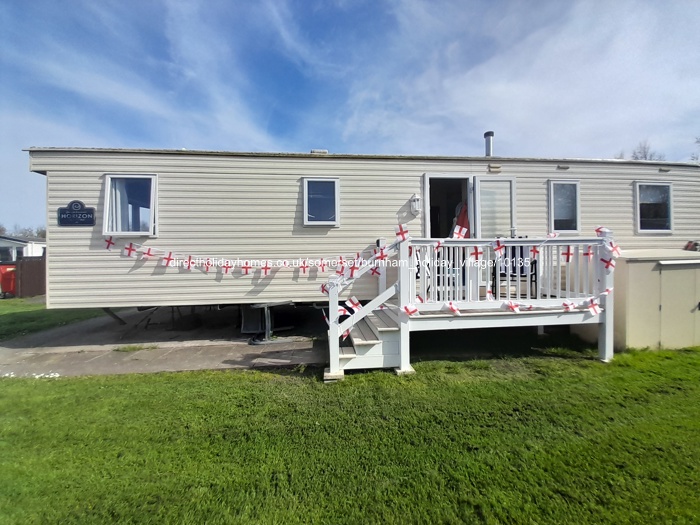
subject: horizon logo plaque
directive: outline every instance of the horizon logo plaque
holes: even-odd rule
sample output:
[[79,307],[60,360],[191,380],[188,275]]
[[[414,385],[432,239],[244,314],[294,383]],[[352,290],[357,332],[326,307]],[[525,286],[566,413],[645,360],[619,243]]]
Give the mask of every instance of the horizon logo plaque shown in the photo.
[[95,208],[91,207],[86,207],[82,201],[74,200],[69,203],[67,207],[62,207],[58,209],[58,226],[95,226]]

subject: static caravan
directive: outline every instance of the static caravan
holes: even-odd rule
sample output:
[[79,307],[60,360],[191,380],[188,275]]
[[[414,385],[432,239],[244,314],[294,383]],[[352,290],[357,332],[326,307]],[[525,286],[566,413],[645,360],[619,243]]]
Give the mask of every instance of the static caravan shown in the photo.
[[[621,249],[677,248],[700,236],[700,167],[694,164],[605,160],[346,155],[314,151],[309,154],[287,154],[107,149],[30,148],[30,170],[47,176],[47,306],[53,308],[200,305],[328,301],[330,363],[328,378],[338,377],[349,368],[391,367],[410,372],[408,341],[410,331],[474,327],[564,324],[597,324],[602,360],[612,357],[612,295],[614,262]],[[349,333],[353,346],[338,344]]]

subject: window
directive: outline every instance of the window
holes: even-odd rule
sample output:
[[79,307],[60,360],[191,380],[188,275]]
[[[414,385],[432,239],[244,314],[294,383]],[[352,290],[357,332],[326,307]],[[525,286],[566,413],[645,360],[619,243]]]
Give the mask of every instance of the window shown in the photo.
[[106,175],[106,198],[103,230],[106,235],[115,235],[127,233],[140,236],[154,236],[156,232],[156,175]]
[[637,182],[635,186],[636,190],[637,212],[637,232],[670,232],[672,228],[672,196],[671,185],[667,183],[641,183]]
[[549,181],[549,193],[550,201],[549,205],[550,217],[550,221],[549,228],[551,232],[579,232],[579,181]]
[[339,226],[339,202],[338,179],[304,179],[304,226]]

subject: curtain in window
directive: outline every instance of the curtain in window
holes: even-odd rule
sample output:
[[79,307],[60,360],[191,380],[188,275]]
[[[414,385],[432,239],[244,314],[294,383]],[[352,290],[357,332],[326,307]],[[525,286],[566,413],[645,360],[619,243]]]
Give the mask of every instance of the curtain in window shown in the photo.
[[573,231],[577,230],[577,197],[576,192],[577,188],[575,184],[560,184],[555,183],[553,186],[553,200],[554,230],[559,231]]
[[507,237],[511,237],[511,226],[513,222],[511,215],[511,196],[510,198],[511,186],[509,181],[480,181],[479,187],[481,228],[481,236],[484,238]]
[[109,215],[108,220],[109,231],[131,231],[129,225],[129,202],[127,190],[127,179],[111,179]]

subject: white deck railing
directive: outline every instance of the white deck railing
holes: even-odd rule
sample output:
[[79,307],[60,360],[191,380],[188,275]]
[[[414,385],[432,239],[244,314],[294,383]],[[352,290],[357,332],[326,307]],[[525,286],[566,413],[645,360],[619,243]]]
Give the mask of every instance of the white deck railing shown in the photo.
[[553,239],[514,239],[483,240],[475,239],[454,240],[412,239],[410,243],[412,260],[407,263],[415,273],[415,280],[408,280],[412,288],[410,299],[420,310],[433,309],[426,305],[453,302],[461,309],[492,308],[494,301],[520,301],[540,306],[561,304],[568,300],[589,298],[602,292],[607,288],[600,261],[608,255],[602,238]]

